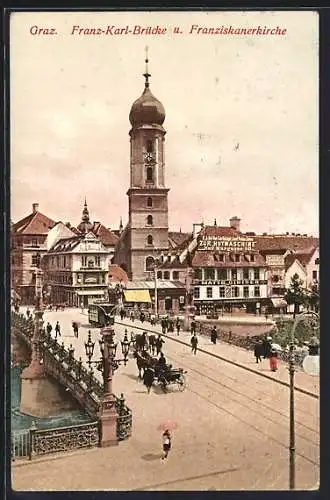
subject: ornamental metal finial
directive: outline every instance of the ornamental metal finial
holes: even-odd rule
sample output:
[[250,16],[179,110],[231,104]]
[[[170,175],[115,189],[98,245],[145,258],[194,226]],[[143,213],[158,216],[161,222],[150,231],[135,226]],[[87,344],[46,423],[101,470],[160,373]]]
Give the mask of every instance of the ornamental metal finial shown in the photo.
[[148,46],[146,46],[145,49],[145,61],[146,65],[145,72],[143,75],[145,78],[145,88],[148,88],[149,86],[149,78],[151,75],[148,71],[148,61],[149,63],[148,54]]

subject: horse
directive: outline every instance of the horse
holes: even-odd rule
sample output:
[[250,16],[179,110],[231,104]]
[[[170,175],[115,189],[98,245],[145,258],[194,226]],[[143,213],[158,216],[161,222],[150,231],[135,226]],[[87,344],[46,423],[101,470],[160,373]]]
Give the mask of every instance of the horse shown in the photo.
[[142,334],[137,334],[135,337],[135,347],[137,351],[142,351],[147,349],[148,345],[148,340],[147,333],[145,332]]
[[133,355],[136,359],[137,366],[139,373],[138,377],[141,379],[142,377],[142,370],[144,371],[147,367],[151,367],[154,368],[157,362],[157,359],[153,358],[148,352],[144,350],[142,351],[135,350],[134,354]]

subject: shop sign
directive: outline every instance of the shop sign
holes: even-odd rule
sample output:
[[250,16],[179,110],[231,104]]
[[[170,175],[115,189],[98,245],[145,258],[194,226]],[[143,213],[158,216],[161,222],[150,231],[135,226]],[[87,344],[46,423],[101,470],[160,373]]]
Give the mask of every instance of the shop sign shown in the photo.
[[207,236],[203,235],[198,244],[198,250],[224,251],[239,251],[248,250],[250,251],[254,249],[256,242],[251,238],[245,238],[241,237],[235,238],[215,236]]

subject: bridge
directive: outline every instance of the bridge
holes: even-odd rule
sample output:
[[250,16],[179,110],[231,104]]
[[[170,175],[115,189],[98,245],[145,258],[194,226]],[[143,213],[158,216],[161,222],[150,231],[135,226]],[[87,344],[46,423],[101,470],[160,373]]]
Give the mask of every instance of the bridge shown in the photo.
[[[103,386],[95,376],[93,370],[88,371],[83,365],[81,358],[77,360],[74,356],[74,350],[61,345],[42,328],[42,312],[36,311],[35,320],[13,311],[11,325],[12,333],[25,347],[31,354],[31,363],[23,371],[21,377],[22,381],[21,412],[39,416],[40,395],[45,394],[49,402],[44,401],[43,405],[51,405],[52,394],[54,382],[65,390],[86,411],[93,421],[91,424],[86,424],[60,429],[44,430],[32,429],[29,438],[29,442],[26,446],[29,455],[71,450],[75,448],[97,446],[107,446],[129,438],[132,431],[132,411],[126,406],[123,394],[119,397],[107,393],[106,381]],[[109,439],[109,421],[114,430]]]

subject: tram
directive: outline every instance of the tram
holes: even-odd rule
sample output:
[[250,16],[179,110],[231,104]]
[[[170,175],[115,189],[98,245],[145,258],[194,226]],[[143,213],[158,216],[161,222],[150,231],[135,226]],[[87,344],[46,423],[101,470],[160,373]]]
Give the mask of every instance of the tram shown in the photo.
[[114,324],[114,311],[115,305],[112,303],[105,302],[101,303],[95,303],[89,304],[88,311],[88,320],[91,325],[99,327],[109,326]]

